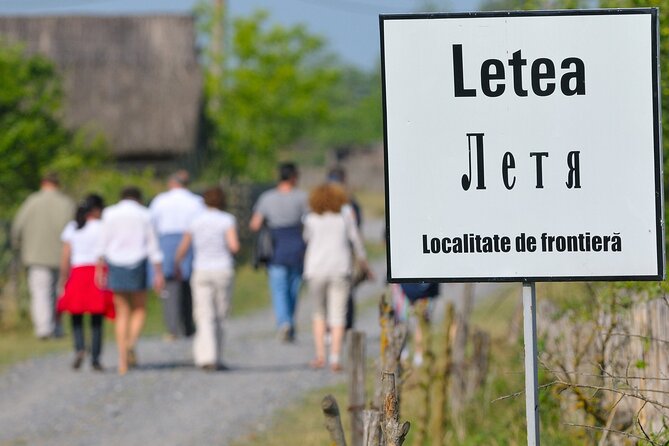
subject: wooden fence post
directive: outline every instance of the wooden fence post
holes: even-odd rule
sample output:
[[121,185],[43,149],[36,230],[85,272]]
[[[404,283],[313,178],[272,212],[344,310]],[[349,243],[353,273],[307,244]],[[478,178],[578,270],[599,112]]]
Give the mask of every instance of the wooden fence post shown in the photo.
[[365,340],[365,332],[353,331],[350,334],[348,357],[349,373],[349,409],[351,421],[351,444],[354,446],[364,446],[363,441],[364,428],[363,413],[366,401],[365,386],[365,371],[366,363]]
[[473,346],[472,367],[473,369],[469,381],[470,385],[468,398],[471,398],[474,392],[479,388],[483,387],[488,374],[489,364],[490,348],[491,344],[490,335],[484,331],[476,330],[473,336]]
[[432,441],[434,446],[442,446],[444,441],[445,429],[449,416],[448,407],[449,402],[447,397],[452,369],[452,331],[455,315],[455,311],[453,303],[448,302],[446,309],[446,313],[442,325],[443,336],[444,334],[443,351],[438,357],[435,369],[434,396],[432,408],[432,421],[431,433]]
[[470,283],[466,283],[462,295],[462,307],[460,312],[456,315],[455,322],[455,330],[453,336],[453,347],[451,351],[451,390],[450,394],[451,414],[451,420],[460,440],[463,440],[465,436],[465,426],[462,420],[462,414],[467,396],[467,345],[469,341],[469,321],[472,312],[474,300],[474,284]]
[[410,422],[399,423],[399,401],[395,381],[395,377],[394,373],[384,372],[382,378],[383,400],[384,398],[383,409],[383,419],[381,426],[385,442],[385,446],[402,446],[410,428]]
[[429,322],[427,312],[429,303],[427,299],[420,299],[414,303],[413,308],[418,325],[414,339],[414,359],[417,351],[421,352],[423,360],[422,364],[418,365],[414,362],[414,368],[418,368],[418,388],[420,392],[420,398],[421,402],[416,414],[414,426],[414,444],[417,446],[422,446],[428,437],[428,432],[431,409],[430,403],[432,399],[436,397],[432,390],[435,379],[433,366],[434,362],[434,354],[432,348],[432,331]]
[[362,441],[362,446],[382,446],[381,419],[381,412],[374,410],[363,410],[364,431]]
[[346,446],[346,443],[339,410],[336,400],[333,395],[328,395],[323,398],[321,405],[323,413],[325,417],[325,425],[331,436],[334,446]]
[[390,342],[392,330],[394,326],[394,315],[392,307],[388,301],[388,292],[381,294],[379,305],[380,342],[380,348],[378,370],[378,378],[376,382],[374,397],[372,403],[372,409],[381,410],[382,404],[382,391],[380,383],[383,371],[386,370],[386,363],[388,355],[387,351],[390,347]]

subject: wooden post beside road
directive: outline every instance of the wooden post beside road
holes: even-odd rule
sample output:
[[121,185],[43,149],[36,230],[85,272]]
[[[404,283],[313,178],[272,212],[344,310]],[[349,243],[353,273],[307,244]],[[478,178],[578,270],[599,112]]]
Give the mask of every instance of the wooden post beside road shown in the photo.
[[385,446],[400,446],[403,444],[411,424],[407,421],[402,424],[399,419],[399,400],[395,383],[395,377],[394,373],[384,372],[382,379],[383,405],[383,419],[381,425],[382,430],[385,441]]
[[364,410],[363,412],[364,430],[362,442],[362,446],[382,446],[381,419],[381,412],[374,410]]
[[325,426],[329,432],[334,446],[346,446],[345,437],[341,421],[340,412],[335,398],[331,395],[327,395],[323,399],[321,404],[323,413],[325,417]]
[[351,442],[352,446],[363,446],[364,425],[363,414],[366,399],[365,388],[365,369],[366,363],[365,340],[365,333],[358,331],[351,331],[349,340],[348,361],[349,387],[349,408],[351,423]]

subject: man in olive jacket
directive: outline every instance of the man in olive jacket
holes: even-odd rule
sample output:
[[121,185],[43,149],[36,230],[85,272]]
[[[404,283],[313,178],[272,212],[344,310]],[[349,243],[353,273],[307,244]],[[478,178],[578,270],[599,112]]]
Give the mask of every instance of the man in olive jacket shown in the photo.
[[62,249],[61,234],[66,224],[74,218],[75,206],[73,201],[60,191],[58,176],[51,173],[42,178],[40,190],[30,195],[21,205],[14,219],[11,230],[12,244],[15,249],[20,249],[22,263],[27,268],[28,284],[31,300],[30,311],[35,333],[38,338],[44,339],[62,334],[55,312],[55,307],[59,265]]

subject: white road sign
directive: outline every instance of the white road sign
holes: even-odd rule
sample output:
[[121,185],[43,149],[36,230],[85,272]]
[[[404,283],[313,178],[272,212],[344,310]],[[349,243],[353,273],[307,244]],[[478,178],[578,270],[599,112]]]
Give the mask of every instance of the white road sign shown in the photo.
[[384,15],[380,16],[384,97],[388,262],[388,278],[392,281],[524,280],[658,280],[664,277],[664,244],[657,10],[647,9],[410,15]]

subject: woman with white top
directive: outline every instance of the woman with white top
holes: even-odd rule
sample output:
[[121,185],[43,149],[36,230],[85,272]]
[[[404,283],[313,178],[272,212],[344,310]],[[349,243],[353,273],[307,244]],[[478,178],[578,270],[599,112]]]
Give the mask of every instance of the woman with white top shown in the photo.
[[[116,204],[105,209],[102,215],[103,230],[98,252],[98,265],[96,276],[99,283],[106,283],[108,288],[113,291],[116,314],[115,333],[119,356],[118,373],[123,376],[129,368],[136,365],[135,346],[142,331],[146,316],[147,282],[147,265],[150,260],[154,269],[153,284],[155,290],[159,293],[164,285],[164,279],[162,271],[162,255],[148,209],[141,204],[142,197],[140,189],[133,187],[126,187],[121,194],[121,200]],[[103,277],[105,265],[108,269],[107,278]]]
[[193,296],[193,315],[196,327],[193,344],[194,361],[196,366],[208,371],[223,370],[227,368],[222,362],[224,322],[228,312],[232,295],[234,278],[234,262],[233,255],[239,251],[240,245],[237,232],[236,218],[223,210],[225,206],[225,195],[220,187],[212,187],[204,192],[203,197],[207,209],[195,218],[186,232],[177,250],[175,265],[179,265],[191,245],[193,246],[193,272],[190,280]]
[[63,243],[60,272],[60,283],[64,284],[63,292],[57,303],[57,312],[70,312],[75,351],[75,357],[72,367],[76,370],[80,368],[84,360],[86,352],[83,324],[84,314],[90,314],[92,335],[91,346],[91,357],[93,370],[102,372],[103,368],[99,360],[102,351],[103,331],[103,316],[114,318],[113,298],[111,291],[99,288],[95,283],[96,249],[102,231],[100,217],[105,204],[99,195],[91,194],[79,204],[74,220],[67,225],[61,236]]
[[305,217],[303,235],[307,245],[304,266],[304,276],[310,298],[314,300],[316,305],[313,317],[313,329],[316,357],[310,364],[312,368],[323,368],[326,363],[325,336],[328,325],[331,331],[331,348],[329,359],[331,370],[336,372],[341,370],[340,357],[345,327],[346,305],[351,285],[352,259],[351,248],[364,270],[368,271],[365,249],[356,225],[353,213],[346,205],[348,198],[346,192],[340,185],[333,183],[326,183],[314,189],[309,196],[310,213]]

